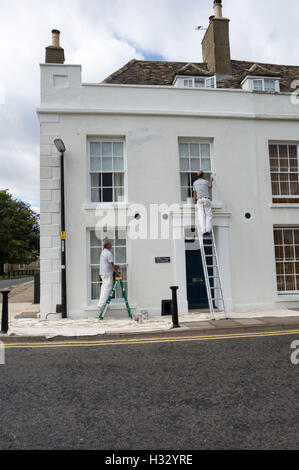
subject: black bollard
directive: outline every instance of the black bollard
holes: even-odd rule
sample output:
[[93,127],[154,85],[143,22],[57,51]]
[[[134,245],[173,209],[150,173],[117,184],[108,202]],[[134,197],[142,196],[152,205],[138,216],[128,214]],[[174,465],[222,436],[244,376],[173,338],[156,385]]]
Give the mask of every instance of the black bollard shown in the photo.
[[172,290],[172,315],[173,327],[174,329],[179,328],[180,328],[178,316],[177,294],[177,293],[179,287],[174,286],[169,288]]
[[1,331],[2,334],[7,334],[8,330],[8,296],[10,292],[11,291],[5,290],[7,291],[1,291],[2,297],[3,295],[2,312]]
[[40,272],[36,272],[34,275],[34,304],[39,304],[40,302]]

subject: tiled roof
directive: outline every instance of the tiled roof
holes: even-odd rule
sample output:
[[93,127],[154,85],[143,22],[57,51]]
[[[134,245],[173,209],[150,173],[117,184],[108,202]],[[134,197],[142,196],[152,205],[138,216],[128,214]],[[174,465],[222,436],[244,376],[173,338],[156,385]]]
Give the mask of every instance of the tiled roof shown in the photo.
[[[167,86],[172,85],[176,75],[201,75],[204,71],[206,76],[210,74],[206,63],[197,63],[158,61],[142,61],[133,59],[120,69],[105,79],[102,83],[121,84],[154,85]],[[245,75],[273,76],[277,76],[281,77],[281,91],[293,91],[291,84],[295,79],[299,80],[299,66],[293,66],[270,64],[257,63],[253,62],[232,60],[232,78],[217,79],[217,88],[241,88],[241,83]]]

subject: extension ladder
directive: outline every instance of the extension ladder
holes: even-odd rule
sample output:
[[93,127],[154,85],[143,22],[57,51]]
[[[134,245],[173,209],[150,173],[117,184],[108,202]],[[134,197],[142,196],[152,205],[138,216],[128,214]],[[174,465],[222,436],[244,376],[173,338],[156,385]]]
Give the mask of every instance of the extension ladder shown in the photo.
[[216,246],[214,233],[213,229],[210,235],[203,235],[201,227],[196,213],[197,228],[200,247],[205,280],[210,312],[211,314],[212,320],[215,320],[215,303],[216,301],[220,303],[222,307],[218,312],[225,312],[225,318],[228,319],[228,315],[226,309],[220,271]]
[[133,320],[133,316],[132,315],[130,306],[128,301],[127,296],[122,279],[118,277],[116,277],[114,281],[113,286],[108,298],[102,311],[99,318],[100,320],[104,320],[105,317],[109,306],[112,300],[118,284],[119,282],[122,292],[123,298],[124,298],[128,314],[130,319]]

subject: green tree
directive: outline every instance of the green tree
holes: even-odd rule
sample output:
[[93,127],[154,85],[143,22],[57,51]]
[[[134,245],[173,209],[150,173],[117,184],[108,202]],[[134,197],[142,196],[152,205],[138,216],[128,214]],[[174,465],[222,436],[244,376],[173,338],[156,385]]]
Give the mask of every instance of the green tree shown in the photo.
[[27,264],[37,259],[39,252],[39,215],[34,212],[30,207],[30,205],[13,198],[11,194],[6,190],[0,190],[0,265],[7,263]]

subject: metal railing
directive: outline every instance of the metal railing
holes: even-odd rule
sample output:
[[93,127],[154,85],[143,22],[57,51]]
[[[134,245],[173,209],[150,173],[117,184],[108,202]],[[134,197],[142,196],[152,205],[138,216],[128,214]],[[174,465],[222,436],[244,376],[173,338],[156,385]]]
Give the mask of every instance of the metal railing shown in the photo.
[[36,272],[37,273],[40,271],[38,270],[12,270],[14,271],[10,271],[2,273],[0,271],[0,279],[9,279],[25,277],[34,276]]

